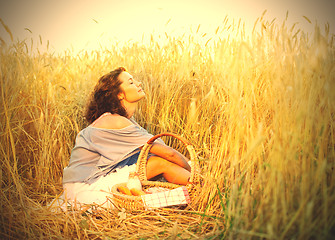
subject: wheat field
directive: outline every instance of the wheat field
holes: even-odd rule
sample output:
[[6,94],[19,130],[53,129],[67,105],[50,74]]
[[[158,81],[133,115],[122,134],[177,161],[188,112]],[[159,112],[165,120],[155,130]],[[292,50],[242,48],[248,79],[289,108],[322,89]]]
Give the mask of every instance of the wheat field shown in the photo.
[[[166,32],[164,44],[160,44],[153,35],[150,44],[131,43],[120,46],[116,44],[98,51],[58,55],[51,52],[33,52],[33,45],[28,41],[14,41],[9,45],[2,41],[0,63],[1,95],[0,116],[1,120],[0,147],[1,164],[0,221],[0,239],[330,239],[334,236],[335,220],[335,177],[334,173],[335,155],[335,62],[334,35],[330,34],[328,26],[320,27],[316,25],[313,35],[308,35],[295,26],[266,21],[261,18],[255,22],[254,32],[248,37],[241,26],[226,23],[216,31],[216,38],[203,41],[204,36],[198,32],[174,38]],[[128,212],[120,212],[114,209],[101,209],[92,213],[74,211],[52,212],[47,204],[61,192],[62,169],[67,166],[76,135],[87,124],[83,116],[83,110],[91,90],[100,76],[122,65],[141,82],[147,95],[135,117],[138,122],[151,133],[172,132],[186,137],[194,146],[199,157],[203,186],[199,188],[191,207],[185,210]],[[167,143],[186,154],[186,150],[177,141],[165,138]],[[228,37],[220,36],[229,29],[234,31]]]

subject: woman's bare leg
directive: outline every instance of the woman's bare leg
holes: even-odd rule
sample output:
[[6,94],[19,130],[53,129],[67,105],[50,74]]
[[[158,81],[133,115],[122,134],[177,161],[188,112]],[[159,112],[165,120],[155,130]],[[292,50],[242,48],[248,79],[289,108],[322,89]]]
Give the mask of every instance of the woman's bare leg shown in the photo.
[[184,168],[176,164],[157,156],[152,156],[148,159],[147,166],[147,178],[150,179],[158,175],[163,174],[163,177],[169,182],[182,185],[186,185],[188,182],[190,176],[190,172]]

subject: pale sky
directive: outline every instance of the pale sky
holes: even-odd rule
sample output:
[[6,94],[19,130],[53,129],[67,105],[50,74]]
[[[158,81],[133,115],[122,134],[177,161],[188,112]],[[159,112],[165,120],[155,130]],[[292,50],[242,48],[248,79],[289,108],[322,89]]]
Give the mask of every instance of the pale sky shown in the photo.
[[[141,41],[142,37],[147,40],[152,33],[157,34],[179,35],[190,30],[195,31],[200,23],[200,32],[210,35],[214,33],[217,27],[221,26],[226,15],[230,21],[240,19],[245,22],[247,28],[251,28],[259,16],[267,9],[265,18],[269,20],[276,18],[276,23],[281,24],[286,16],[286,12],[289,12],[288,19],[290,25],[298,21],[298,27],[310,32],[316,21],[322,28],[327,21],[330,25],[331,32],[335,34],[335,0],[220,0],[123,0],[38,0],[0,0],[0,17],[12,32],[15,40],[29,39],[34,38],[35,43],[39,41],[40,35],[44,46],[49,39],[51,49],[55,52],[61,52],[67,49],[71,49],[75,52],[99,48],[99,45],[106,46],[117,41],[123,43],[129,41]],[[0,24],[0,37],[8,43],[11,38]],[[309,24],[303,16],[307,17],[313,22]]]

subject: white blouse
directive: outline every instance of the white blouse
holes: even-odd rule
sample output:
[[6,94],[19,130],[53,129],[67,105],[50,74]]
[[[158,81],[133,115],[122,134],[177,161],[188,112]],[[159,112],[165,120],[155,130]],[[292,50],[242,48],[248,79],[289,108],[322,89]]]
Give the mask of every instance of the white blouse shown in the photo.
[[[68,166],[64,168],[63,175],[63,184],[73,182],[84,182],[90,184],[96,181],[100,176],[104,176],[113,171],[117,165],[117,167],[122,167],[122,161],[139,152],[139,147],[143,146],[153,135],[148,133],[145,129],[139,126],[135,121],[131,119],[134,124],[121,129],[107,129],[97,128],[91,125],[80,131],[76,138],[76,142],[74,148],[72,149],[70,161]],[[156,140],[163,145],[165,143],[160,139]]]

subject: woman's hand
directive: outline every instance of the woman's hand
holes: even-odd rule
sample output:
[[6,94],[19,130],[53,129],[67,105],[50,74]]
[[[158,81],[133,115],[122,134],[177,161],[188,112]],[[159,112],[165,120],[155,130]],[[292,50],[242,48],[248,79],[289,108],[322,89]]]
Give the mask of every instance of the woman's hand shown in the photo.
[[182,154],[176,150],[168,146],[158,143],[153,143],[153,144],[150,150],[150,153],[152,153],[171,162],[176,164],[184,168],[189,171],[191,171],[191,168],[189,164],[188,163],[189,160]]

